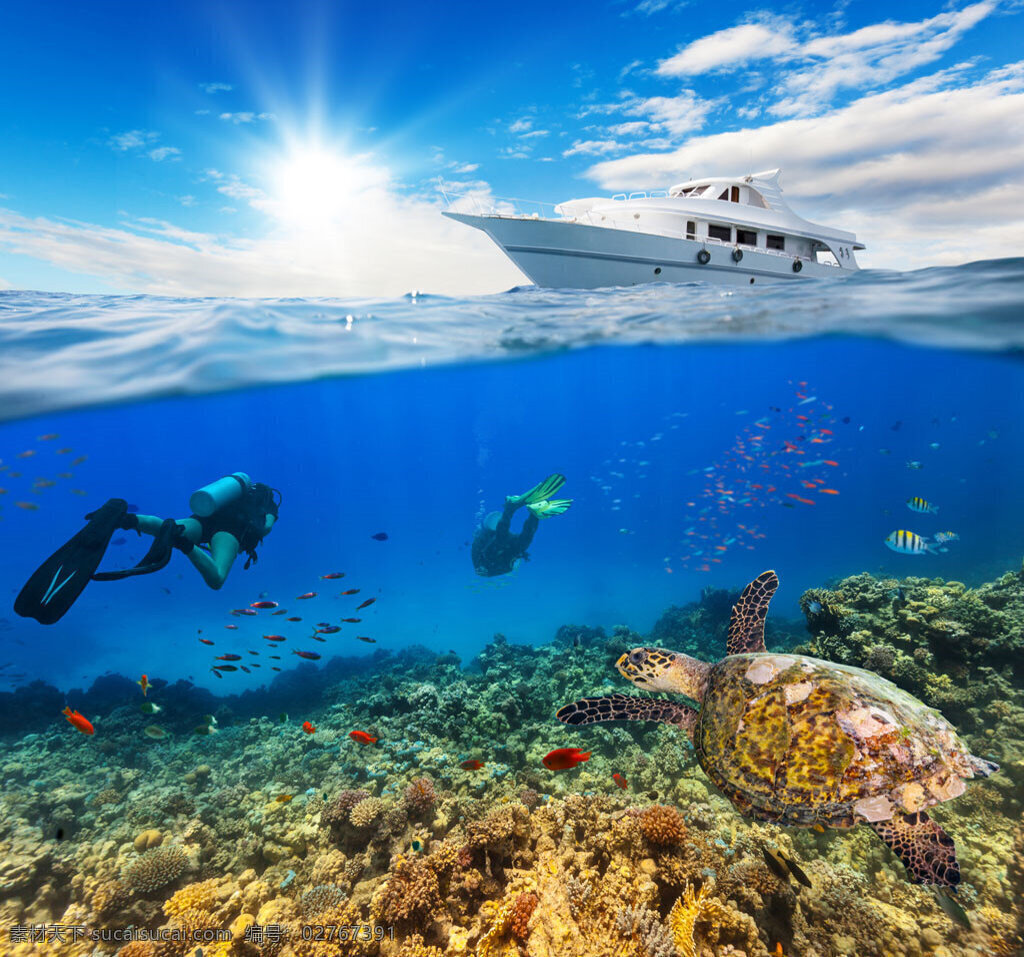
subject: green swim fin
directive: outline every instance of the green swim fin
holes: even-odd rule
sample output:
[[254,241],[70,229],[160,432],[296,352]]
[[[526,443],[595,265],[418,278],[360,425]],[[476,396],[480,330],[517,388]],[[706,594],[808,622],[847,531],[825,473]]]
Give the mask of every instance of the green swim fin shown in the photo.
[[34,618],[43,624],[53,624],[67,612],[87,585],[101,561],[115,531],[120,528],[128,509],[125,499],[110,499],[99,509],[93,513],[87,525],[45,561],[32,575],[17,597],[14,607],[15,612],[21,616]]
[[527,492],[517,496],[506,496],[506,502],[522,505],[529,505],[546,500],[565,484],[567,478],[559,473],[553,473]]
[[539,519],[550,517],[564,513],[571,505],[573,500],[563,500],[554,499],[550,500],[545,500],[529,504],[528,509]]

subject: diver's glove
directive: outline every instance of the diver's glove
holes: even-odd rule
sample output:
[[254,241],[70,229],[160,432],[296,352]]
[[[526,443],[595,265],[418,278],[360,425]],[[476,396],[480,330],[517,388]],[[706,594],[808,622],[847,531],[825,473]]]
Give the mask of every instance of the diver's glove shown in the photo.
[[177,524],[177,533],[171,544],[173,548],[180,550],[183,554],[187,555],[191,553],[195,547],[194,543],[187,537],[183,526]]

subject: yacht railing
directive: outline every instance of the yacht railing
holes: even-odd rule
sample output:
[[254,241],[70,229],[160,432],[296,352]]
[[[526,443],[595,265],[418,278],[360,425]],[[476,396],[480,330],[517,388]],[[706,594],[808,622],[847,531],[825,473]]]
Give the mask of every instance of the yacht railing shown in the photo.
[[[447,204],[447,211],[503,218],[541,220],[588,225],[606,228],[624,229],[669,238],[698,241],[705,245],[749,250],[790,260],[796,259],[841,268],[838,262],[819,261],[816,256],[804,256],[782,251],[732,242],[709,237],[696,238],[683,232],[652,226],[648,223],[619,221],[609,222],[603,218],[593,219],[589,210],[575,216],[564,216],[557,211],[560,204],[556,204],[524,199],[477,194],[449,195],[441,185],[440,189]],[[667,191],[653,191],[615,194],[610,199],[615,202],[651,198],[667,198]]]

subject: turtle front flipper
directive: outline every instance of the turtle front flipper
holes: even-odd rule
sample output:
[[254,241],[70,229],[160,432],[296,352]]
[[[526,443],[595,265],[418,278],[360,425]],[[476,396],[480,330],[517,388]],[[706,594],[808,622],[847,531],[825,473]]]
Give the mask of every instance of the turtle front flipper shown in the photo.
[[618,693],[605,696],[580,699],[559,709],[555,714],[559,721],[575,726],[622,720],[635,721],[655,721],[675,725],[692,734],[698,715],[696,710],[678,702],[666,699],[636,697]]
[[954,841],[927,813],[921,811],[914,813],[898,813],[892,819],[873,822],[869,824],[900,859],[907,871],[911,882],[956,887],[960,881],[960,869],[956,858]]
[[761,652],[766,650],[764,640],[764,624],[770,602],[779,584],[779,579],[773,569],[764,572],[746,586],[737,602],[732,609],[727,639],[727,655]]

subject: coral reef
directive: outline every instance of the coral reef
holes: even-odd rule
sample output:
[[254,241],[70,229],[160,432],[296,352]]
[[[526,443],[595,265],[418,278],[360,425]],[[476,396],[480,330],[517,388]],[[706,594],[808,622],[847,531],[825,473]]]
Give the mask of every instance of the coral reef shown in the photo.
[[[182,934],[181,940],[81,941],[62,946],[60,957],[191,957],[199,946],[205,957],[582,957],[834,957],[986,957],[1020,952],[1024,926],[1024,671],[1018,660],[1024,625],[1024,586],[1015,573],[977,589],[926,579],[884,580],[861,575],[804,594],[805,652],[879,671],[941,709],[963,727],[975,752],[1001,762],[1004,770],[934,812],[956,839],[965,881],[958,896],[973,927],[951,920],[928,889],[908,884],[902,866],[870,831],[791,830],[742,818],[704,777],[682,732],[668,725],[622,724],[570,730],[552,722],[558,705],[613,684],[608,661],[631,645],[655,642],[717,659],[733,592],[710,592],[663,615],[650,639],[629,630],[564,626],[549,646],[515,645],[498,635],[465,670],[455,655],[414,650],[345,669],[328,667],[310,688],[295,687],[302,715],[318,727],[314,737],[278,717],[283,706],[264,697],[218,700],[181,689],[181,702],[167,703],[172,686],[150,690],[171,737],[158,743],[144,740],[134,681],[106,679],[88,712],[103,731],[87,741],[62,722],[6,739],[0,774],[0,913],[10,926],[48,922]],[[549,773],[540,759],[555,746],[585,746],[592,759],[570,771]],[[765,860],[768,849],[799,863],[814,887],[780,877]],[[318,939],[311,927],[362,927],[354,941]],[[370,749],[348,741],[348,730],[371,727],[379,742]],[[5,955],[24,957],[38,953],[34,943],[5,942]],[[191,734],[205,714],[217,714],[217,735]],[[22,692],[26,715],[39,711]]]

